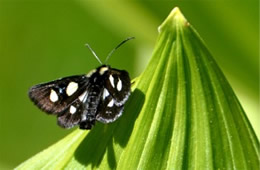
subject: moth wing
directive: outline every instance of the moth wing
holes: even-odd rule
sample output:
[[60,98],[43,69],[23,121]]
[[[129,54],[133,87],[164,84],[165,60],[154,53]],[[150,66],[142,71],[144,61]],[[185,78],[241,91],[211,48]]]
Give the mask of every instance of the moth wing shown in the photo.
[[63,112],[66,109],[84,92],[87,87],[88,82],[88,78],[84,75],[80,75],[78,76],[72,76],[63,78],[49,82],[37,85],[30,88],[29,92],[29,96],[32,101],[42,110],[48,113],[55,114]]
[[98,112],[96,116],[96,120],[97,120],[103,123],[108,123],[113,122],[119,118],[122,114],[124,107],[124,105],[119,106],[117,105],[116,105],[115,101],[111,95],[104,98],[102,98],[99,104],[98,108]]
[[98,109],[98,114],[97,112],[96,119],[99,121],[103,123],[108,123],[113,122],[119,118],[122,114],[124,107],[125,102],[126,102],[129,97],[131,88],[131,85],[130,78],[127,72],[123,70],[111,69],[108,75],[105,80],[105,83],[104,88],[102,92],[101,98]]
[[75,126],[76,125],[80,124],[82,118],[82,114],[84,109],[84,103],[79,99],[77,99],[67,108],[62,112],[58,114],[57,123],[60,126],[64,128],[71,128]]
[[125,103],[129,97],[131,90],[131,85],[130,78],[127,72],[123,70],[111,69],[110,75],[109,75],[105,81],[105,86],[107,89],[109,93],[113,98],[115,103],[117,106],[121,106],[125,104]]

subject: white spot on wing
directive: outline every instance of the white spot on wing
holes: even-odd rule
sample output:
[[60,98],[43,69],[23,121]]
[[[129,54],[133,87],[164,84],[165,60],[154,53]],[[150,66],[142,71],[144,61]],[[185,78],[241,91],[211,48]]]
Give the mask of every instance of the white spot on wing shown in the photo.
[[122,87],[122,82],[119,78],[117,85],[117,90],[120,91],[121,91]]
[[77,111],[76,106],[75,108],[72,104],[70,107],[70,113],[73,114]]
[[103,95],[103,99],[105,99],[108,95],[109,97],[109,93],[107,89],[105,88],[104,87]]
[[108,67],[103,67],[99,70],[99,74],[102,75],[108,70]]
[[74,82],[70,82],[67,87],[66,90],[67,95],[70,96],[76,92],[78,88],[78,83]]
[[110,75],[109,78],[111,84],[113,88],[115,87],[114,83],[114,79],[112,75]]
[[114,102],[113,98],[108,104],[107,106],[109,107],[113,107],[114,103]]
[[78,97],[81,102],[85,102],[87,98],[87,94],[88,95],[86,90],[83,94]]
[[58,101],[58,96],[56,92],[52,89],[51,88],[50,96],[51,97],[49,97],[52,102],[54,102]]

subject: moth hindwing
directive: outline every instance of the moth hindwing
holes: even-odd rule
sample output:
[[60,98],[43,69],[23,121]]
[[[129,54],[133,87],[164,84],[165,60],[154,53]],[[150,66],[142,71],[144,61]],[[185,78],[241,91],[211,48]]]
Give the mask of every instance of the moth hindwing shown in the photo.
[[108,123],[113,122],[121,116],[124,108],[124,105],[130,94],[130,87],[131,85],[129,76],[127,72],[123,70],[114,69],[107,65],[103,65],[91,71],[87,74],[62,78],[54,81],[37,85],[30,88],[29,93],[30,99],[42,110],[50,114],[57,115],[58,123],[61,127],[68,128],[73,127],[78,124],[81,129],[91,129],[97,120],[103,123]]

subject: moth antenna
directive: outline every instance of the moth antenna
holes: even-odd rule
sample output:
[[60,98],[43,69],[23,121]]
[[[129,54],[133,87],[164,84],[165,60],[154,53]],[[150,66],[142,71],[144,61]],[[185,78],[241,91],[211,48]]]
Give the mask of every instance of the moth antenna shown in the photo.
[[136,37],[128,37],[128,38],[124,40],[119,44],[108,54],[104,63],[107,64],[107,62],[110,57],[114,52],[116,49],[117,49],[122,45],[128,41],[135,38]]
[[103,64],[99,58],[94,51],[90,46],[89,44],[84,44],[87,46],[85,47],[89,47],[88,48],[92,53],[101,65]]

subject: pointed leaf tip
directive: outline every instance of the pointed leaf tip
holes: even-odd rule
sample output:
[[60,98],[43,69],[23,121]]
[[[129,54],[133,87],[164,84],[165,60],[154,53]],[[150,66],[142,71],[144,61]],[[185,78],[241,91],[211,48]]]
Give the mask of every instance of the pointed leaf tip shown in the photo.
[[174,27],[172,28],[176,27],[176,25],[182,26],[186,26],[189,25],[189,24],[184,16],[178,7],[175,7],[170,13],[163,23],[159,26],[158,31],[161,32],[162,30],[163,29],[167,27]]

